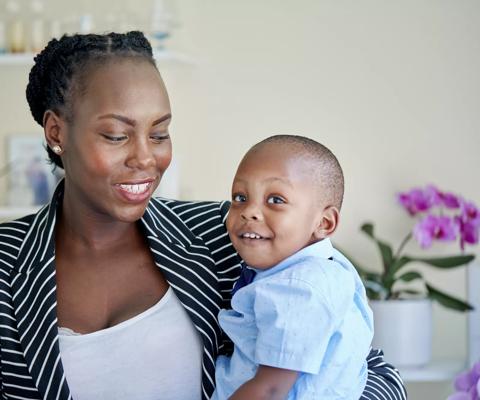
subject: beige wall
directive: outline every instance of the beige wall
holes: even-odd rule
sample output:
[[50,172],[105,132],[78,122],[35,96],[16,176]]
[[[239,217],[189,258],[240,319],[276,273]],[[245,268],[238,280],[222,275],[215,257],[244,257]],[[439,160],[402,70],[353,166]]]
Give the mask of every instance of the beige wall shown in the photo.
[[[395,203],[394,193],[415,186],[433,183],[480,203],[480,187],[477,176],[480,147],[480,4],[477,0],[451,1],[442,0],[389,2],[377,0],[343,1],[288,0],[284,1],[179,0],[173,4],[181,23],[171,42],[172,49],[185,52],[197,62],[195,66],[169,64],[160,66],[170,92],[174,116],[172,132],[175,152],[180,162],[182,196],[197,199],[221,199],[229,197],[229,186],[237,164],[245,150],[261,138],[276,133],[296,133],[310,136],[329,146],[339,158],[346,176],[346,193],[341,228],[334,239],[367,265],[379,266],[375,247],[357,231],[364,220],[374,221],[380,235],[398,242],[411,226],[409,219]],[[24,97],[28,68],[0,66],[1,134],[39,131],[30,118]],[[434,358],[466,357],[466,319],[463,315],[435,307]],[[465,296],[465,274],[463,270],[445,272],[423,269],[433,284],[456,295]],[[415,385],[411,399],[444,398],[450,392],[447,384],[433,386]],[[105,0],[86,4],[99,15],[108,10]],[[458,248],[439,246],[430,253],[456,252]],[[144,0],[138,2],[147,13],[150,2]],[[421,250],[412,245],[411,252]],[[62,1],[49,1],[60,6]]]

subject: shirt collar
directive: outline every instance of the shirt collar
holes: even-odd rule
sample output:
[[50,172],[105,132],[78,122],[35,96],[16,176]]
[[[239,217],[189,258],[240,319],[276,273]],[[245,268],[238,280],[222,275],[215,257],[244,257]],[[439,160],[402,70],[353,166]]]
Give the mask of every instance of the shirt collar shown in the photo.
[[312,244],[302,249],[283,260],[279,263],[271,268],[265,269],[260,269],[248,267],[255,270],[258,276],[267,276],[285,269],[289,267],[294,264],[301,262],[303,259],[312,257],[328,259],[333,257],[333,253],[334,249],[331,242],[329,238],[326,238],[318,242]]

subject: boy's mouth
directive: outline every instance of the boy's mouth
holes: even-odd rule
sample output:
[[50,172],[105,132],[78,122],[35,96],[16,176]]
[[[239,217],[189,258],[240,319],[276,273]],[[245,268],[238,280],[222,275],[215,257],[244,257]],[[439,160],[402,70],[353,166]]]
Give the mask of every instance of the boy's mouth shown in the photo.
[[241,234],[240,235],[241,238],[252,239],[268,239],[254,232],[246,232]]

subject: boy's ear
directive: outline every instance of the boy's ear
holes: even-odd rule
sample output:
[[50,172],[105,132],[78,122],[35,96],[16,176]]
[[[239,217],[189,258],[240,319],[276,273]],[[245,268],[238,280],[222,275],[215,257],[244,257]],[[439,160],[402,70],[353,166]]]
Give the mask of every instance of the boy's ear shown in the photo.
[[57,145],[64,149],[66,138],[66,122],[58,114],[51,110],[47,110],[44,115],[43,119],[43,123],[45,138],[47,145],[52,148]]
[[320,216],[320,220],[318,221],[317,226],[313,234],[314,239],[317,241],[321,240],[333,234],[337,227],[339,222],[339,210],[334,206],[327,206],[322,212]]

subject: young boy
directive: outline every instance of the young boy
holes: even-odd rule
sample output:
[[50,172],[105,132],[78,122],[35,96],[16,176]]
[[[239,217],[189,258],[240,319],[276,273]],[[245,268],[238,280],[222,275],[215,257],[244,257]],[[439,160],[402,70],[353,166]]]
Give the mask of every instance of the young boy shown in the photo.
[[216,390],[212,398],[216,400],[298,399],[321,400],[337,399],[358,400],[365,386],[367,374],[366,360],[373,334],[373,319],[360,278],[349,261],[331,245],[329,238],[337,228],[344,189],[343,173],[337,159],[325,146],[305,137],[288,135],[277,135],[264,140],[251,148],[240,163],[232,186],[232,203],[226,223],[232,243],[247,265],[235,287],[231,310],[222,310],[219,315],[220,325],[234,343],[234,351],[231,357],[219,356],[216,367]]

